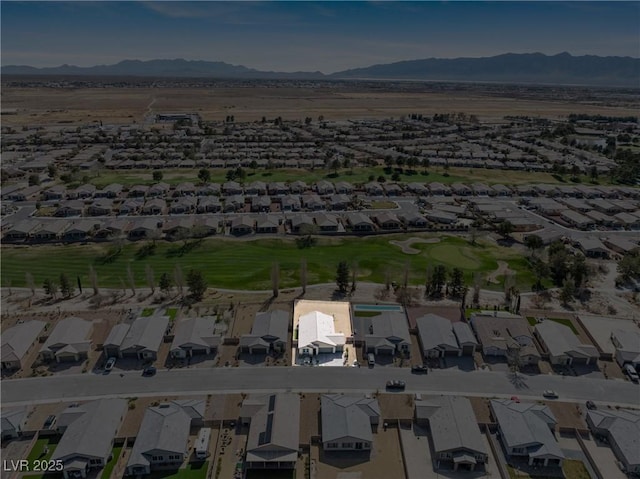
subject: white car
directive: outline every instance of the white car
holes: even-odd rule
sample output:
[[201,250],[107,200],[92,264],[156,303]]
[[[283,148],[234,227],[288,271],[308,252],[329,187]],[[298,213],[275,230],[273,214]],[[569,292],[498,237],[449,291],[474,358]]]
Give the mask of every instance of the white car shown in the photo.
[[105,371],[111,371],[113,368],[116,362],[116,358],[114,357],[110,357],[107,361],[105,365]]
[[543,397],[551,399],[555,399],[558,398],[558,394],[553,390],[545,390],[543,393]]

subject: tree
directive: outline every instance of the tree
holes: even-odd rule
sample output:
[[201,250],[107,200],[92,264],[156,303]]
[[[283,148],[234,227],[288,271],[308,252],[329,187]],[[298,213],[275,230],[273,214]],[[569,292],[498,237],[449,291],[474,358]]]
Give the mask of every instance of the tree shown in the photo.
[[345,261],[341,261],[338,265],[336,275],[336,282],[339,292],[346,295],[348,289],[350,274],[348,263]]
[[460,298],[464,289],[464,277],[462,269],[458,268],[453,268],[451,273],[451,277],[449,287],[450,295],[455,298]]
[[43,288],[46,294],[52,298],[55,298],[57,294],[58,290],[58,286],[48,278],[46,279],[45,279],[43,284]]
[[74,286],[65,273],[61,273],[59,278],[60,286],[60,292],[65,298],[69,298],[74,292]]
[[163,172],[161,171],[157,171],[157,170],[153,172],[153,179],[155,182],[159,182],[162,181],[163,177]]
[[357,277],[357,266],[355,263],[352,268],[351,275],[351,288],[350,292],[353,293],[356,291]]
[[53,164],[49,164],[47,168],[49,178],[53,179],[56,177],[57,173],[57,169],[55,165]]
[[635,248],[624,254],[624,255],[617,265],[617,270],[621,282],[627,282],[633,279],[640,277],[640,248]]
[[310,248],[316,244],[317,239],[313,236],[319,234],[319,227],[314,224],[305,224],[300,227],[299,231],[302,236],[296,239],[296,243],[298,247],[302,249],[306,248]]
[[306,292],[307,283],[308,279],[307,264],[306,258],[301,258],[300,271],[300,278],[302,290],[302,291],[303,296]]
[[514,226],[513,225],[510,221],[506,220],[501,222],[500,222],[497,227],[497,231],[502,237],[506,239],[510,238],[510,237],[514,230]]
[[587,278],[589,274],[589,268],[583,255],[577,253],[573,258],[570,268],[570,273],[574,281],[575,287],[579,289],[583,287],[586,282]]
[[543,240],[537,235],[528,235],[525,240],[525,245],[532,253],[532,255],[535,255],[536,251],[542,249],[544,245]]
[[28,178],[28,185],[31,186],[40,185],[40,178],[38,174],[30,174]]
[[331,164],[331,168],[334,172],[335,175],[337,175],[339,170],[341,166],[341,163],[339,159],[334,159]]
[[155,277],[154,272],[150,264],[146,264],[145,268],[145,272],[148,286],[149,286],[151,290],[151,294],[155,294]]
[[26,285],[31,291],[32,296],[35,296],[35,284],[33,276],[30,272],[26,272],[25,275],[25,283]]
[[168,295],[171,291],[173,287],[173,282],[171,277],[167,272],[163,272],[161,276],[159,282],[159,287],[162,292]]
[[564,281],[560,293],[560,297],[562,304],[566,306],[573,301],[575,290],[575,285],[573,280],[571,277],[567,277]]
[[438,297],[442,295],[442,289],[446,283],[447,271],[445,265],[436,265],[433,269],[431,281],[431,292],[430,296]]
[[202,300],[207,288],[207,284],[205,279],[201,271],[197,270],[191,269],[187,275],[186,283],[187,283],[189,293],[189,297],[196,302]]
[[273,297],[276,298],[279,296],[279,289],[280,275],[279,262],[273,262],[271,272],[271,278]]
[[204,184],[206,184],[210,182],[211,178],[211,173],[205,168],[203,168],[199,170],[198,175],[198,179]]
[[474,307],[478,307],[480,300],[481,283],[480,274],[476,272],[474,275],[473,293],[472,302],[474,306]]

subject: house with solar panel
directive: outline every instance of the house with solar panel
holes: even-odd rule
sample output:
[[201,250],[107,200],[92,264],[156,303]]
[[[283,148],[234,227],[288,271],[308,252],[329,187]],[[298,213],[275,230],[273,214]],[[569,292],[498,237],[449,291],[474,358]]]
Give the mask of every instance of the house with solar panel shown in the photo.
[[245,463],[245,469],[294,469],[298,460],[300,417],[300,402],[298,394],[282,393],[280,394],[250,395],[243,401],[240,413],[240,421],[242,425],[249,427],[246,450]]

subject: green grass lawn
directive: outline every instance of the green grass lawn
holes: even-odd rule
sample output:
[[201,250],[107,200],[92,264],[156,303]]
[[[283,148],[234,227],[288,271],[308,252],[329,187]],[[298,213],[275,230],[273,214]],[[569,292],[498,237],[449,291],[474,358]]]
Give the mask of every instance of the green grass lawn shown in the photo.
[[180,469],[177,471],[155,472],[145,477],[151,479],[204,479],[206,476],[209,462],[203,462],[205,463],[189,464],[186,468]]
[[[578,335],[578,331],[577,330],[573,324],[570,319],[554,318],[546,318],[546,320],[557,322],[570,328],[572,332],[576,335]],[[527,319],[530,325],[534,326],[538,324],[536,318],[532,317],[527,317]]]
[[[452,167],[445,171],[444,167],[433,166],[426,171],[419,167],[414,174],[400,174],[400,182],[419,182],[423,183],[436,182],[447,184],[458,182],[468,183],[479,182],[490,184],[500,183],[507,185],[542,183],[553,184],[564,183],[548,173],[520,171]],[[355,184],[369,182],[372,175],[376,181],[379,176],[383,176],[390,182],[392,175],[385,173],[384,167],[363,167],[339,170],[336,176],[333,172],[322,168],[312,170],[300,169],[276,169],[272,170],[260,169],[254,171],[245,167],[247,175],[243,182],[247,184],[254,181],[277,182],[305,181],[310,184],[323,179],[334,182],[345,181]],[[153,184],[153,170],[140,170],[112,171],[106,170],[89,179],[89,182],[100,188],[112,183],[119,183],[125,185],[145,184],[149,185]],[[194,169],[173,169],[163,170],[163,182],[174,185],[184,182],[198,183],[199,168]],[[217,169],[209,168],[212,183],[225,183],[228,169]],[[586,176],[581,176],[580,181],[586,184],[591,180]],[[608,184],[608,179],[601,177],[599,184]]]
[[177,308],[167,308],[166,310],[166,314],[170,319],[170,321],[174,321],[176,317],[178,310]]
[[[190,269],[202,270],[210,287],[246,290],[267,290],[271,288],[270,273],[274,261],[280,265],[280,288],[299,286],[300,259],[306,258],[309,284],[334,283],[337,263],[343,259],[357,267],[358,280],[383,283],[387,269],[392,281],[402,282],[404,266],[409,265],[411,285],[423,285],[428,265],[443,264],[449,268],[459,267],[464,271],[467,282],[471,284],[474,272],[488,273],[497,269],[497,258],[506,261],[511,269],[517,272],[517,283],[521,291],[529,290],[534,281],[526,260],[517,249],[481,242],[473,246],[464,238],[440,236],[440,243],[425,243],[412,245],[421,252],[413,255],[403,253],[400,248],[389,243],[391,239],[401,239],[418,235],[375,236],[363,238],[319,238],[317,246],[300,250],[293,239],[262,239],[247,241],[211,238],[203,241],[180,257],[173,254],[174,244],[159,241],[153,254],[138,259],[135,254],[145,243],[128,243],[108,261],[102,261],[112,247],[108,244],[14,247],[2,247],[2,284],[9,282],[16,287],[25,286],[25,272],[31,273],[38,286],[48,277],[54,279],[64,272],[71,277],[78,275],[88,285],[88,265],[93,265],[97,273],[99,283],[104,287],[120,287],[126,281],[129,264],[139,287],[145,285],[145,268],[148,263],[153,268],[156,278],[165,272],[171,274],[178,263],[185,276]],[[502,289],[502,284],[482,284],[484,288]]]
[[153,315],[155,311],[155,308],[144,308],[141,314],[141,317],[148,317]]
[[114,447],[112,450],[112,459],[107,463],[102,472],[101,479],[109,479],[114,468],[122,451],[122,446],[118,447]]
[[[590,475],[582,461],[576,460],[564,459],[562,470],[563,470],[565,479],[591,479]],[[512,466],[506,465],[511,479],[546,479],[547,476],[530,475],[520,470],[516,471]]]
[[[51,442],[51,438],[41,438],[37,440],[27,458],[29,464],[33,464],[35,460],[49,460],[51,457],[57,446],[57,442]],[[45,447],[48,447],[48,452],[45,454],[43,454]]]

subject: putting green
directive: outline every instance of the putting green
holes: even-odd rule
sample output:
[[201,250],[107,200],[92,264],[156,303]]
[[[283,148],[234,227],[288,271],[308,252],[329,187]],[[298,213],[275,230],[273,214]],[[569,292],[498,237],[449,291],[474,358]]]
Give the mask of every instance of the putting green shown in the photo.
[[452,267],[456,267],[464,269],[474,269],[478,268],[482,265],[468,248],[455,245],[445,244],[438,244],[428,249],[428,255],[433,259]]

